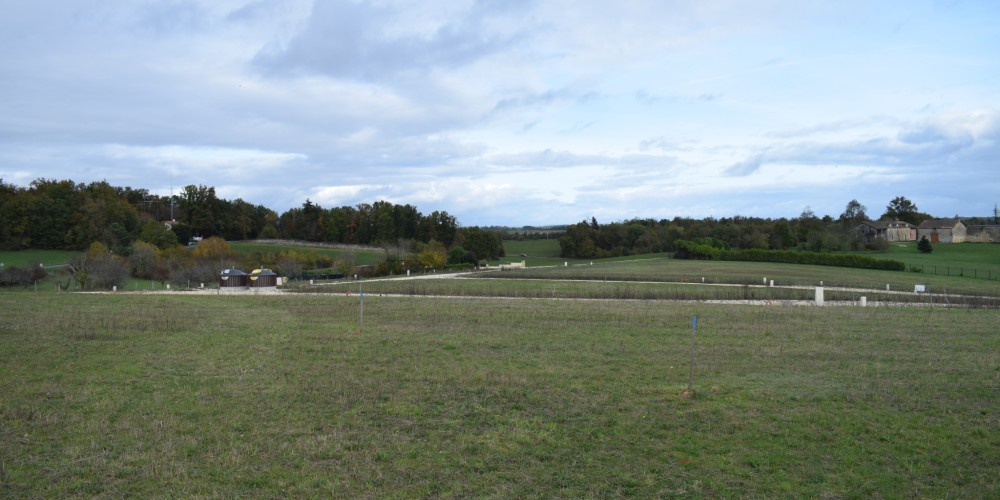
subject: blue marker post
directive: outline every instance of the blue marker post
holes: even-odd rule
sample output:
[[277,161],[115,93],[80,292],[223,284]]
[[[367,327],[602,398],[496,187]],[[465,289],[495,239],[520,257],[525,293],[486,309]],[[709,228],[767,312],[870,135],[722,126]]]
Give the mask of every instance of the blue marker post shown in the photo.
[[358,333],[360,333],[363,329],[363,322],[364,300],[364,295],[362,289],[362,285],[360,281],[359,283],[360,305],[360,321]]
[[688,393],[691,394],[693,390],[693,374],[694,358],[695,336],[697,321],[697,316],[695,315],[693,316],[692,329],[691,352],[690,356],[689,377],[689,382]]

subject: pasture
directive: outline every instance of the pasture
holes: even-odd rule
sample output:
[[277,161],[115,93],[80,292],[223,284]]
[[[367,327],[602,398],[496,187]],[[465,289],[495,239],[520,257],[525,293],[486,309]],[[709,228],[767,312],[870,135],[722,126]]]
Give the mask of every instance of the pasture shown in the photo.
[[975,277],[981,279],[1000,280],[1000,243],[962,243],[958,244],[940,243],[932,244],[933,251],[929,253],[920,252],[917,248],[916,242],[892,243],[886,252],[854,252],[876,258],[884,258],[904,262],[907,266],[920,268],[923,274]]
[[504,240],[503,245],[509,260],[518,261],[522,259],[521,254],[526,254],[528,260],[535,260],[550,261],[553,263],[557,260],[562,259],[560,256],[560,247],[557,239],[543,239],[539,240]]
[[[832,307],[768,307],[641,300],[579,300],[365,296],[363,330],[358,295],[227,296],[191,294],[64,294],[0,291],[0,493],[13,497],[276,497],[331,496],[348,498],[497,497],[993,497],[1000,495],[1000,310]],[[693,397],[682,396],[688,385],[692,319],[697,314]]]
[[589,262],[571,261],[569,266],[555,265],[480,275],[485,278],[500,279],[572,280],[596,282],[667,282],[697,284],[703,282],[711,284],[765,285],[773,280],[776,286],[795,286],[814,287],[821,284],[825,287],[842,287],[869,291],[869,298],[875,294],[882,295],[888,284],[890,291],[912,292],[917,284],[925,285],[927,292],[938,294],[965,294],[1000,298],[1000,280],[975,279],[971,277],[932,275],[908,272],[863,270],[825,266],[777,264],[767,263],[685,260],[669,259],[663,254],[658,254],[594,261],[593,266]]
[[22,268],[31,266],[35,266],[40,263],[45,266],[65,264],[69,263],[74,258],[84,253],[82,252],[59,250],[22,250],[18,251],[0,251],[0,261],[7,267],[17,267]]
[[321,256],[325,256],[335,261],[345,252],[353,253],[356,265],[371,265],[376,263],[384,251],[371,249],[366,247],[351,248],[346,246],[342,248],[333,248],[316,244],[291,245],[280,243],[242,242],[230,242],[230,247],[233,251],[250,256],[258,253],[263,254],[279,254],[283,252],[290,251],[306,254],[316,253]]

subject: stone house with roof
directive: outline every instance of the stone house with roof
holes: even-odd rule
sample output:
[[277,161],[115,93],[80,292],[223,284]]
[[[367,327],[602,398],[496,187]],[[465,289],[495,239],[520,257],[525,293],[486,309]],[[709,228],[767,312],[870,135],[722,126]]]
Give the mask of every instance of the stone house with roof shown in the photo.
[[905,221],[896,220],[894,221],[865,221],[858,225],[855,229],[863,233],[866,241],[870,241],[880,238],[886,241],[892,242],[905,241],[912,241],[917,239],[917,227]]
[[951,218],[947,219],[931,219],[923,221],[917,228],[917,238],[918,240],[926,236],[929,241],[933,243],[960,243],[966,241],[967,229],[964,223],[957,218]]

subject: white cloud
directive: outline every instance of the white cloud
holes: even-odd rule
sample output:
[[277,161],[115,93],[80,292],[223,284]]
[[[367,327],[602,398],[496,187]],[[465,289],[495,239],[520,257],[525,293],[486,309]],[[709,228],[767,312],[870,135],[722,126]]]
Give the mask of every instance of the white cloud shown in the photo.
[[[882,198],[889,181],[929,213],[973,213],[994,202],[1000,96],[997,92],[1000,7],[986,2],[955,4],[887,2],[684,2],[452,1],[246,0],[162,2],[84,1],[70,5],[42,0],[9,4],[0,20],[0,90],[6,106],[0,116],[0,170],[6,182],[26,183],[37,177],[100,180],[163,192],[173,169],[178,185],[204,184],[280,211],[310,200],[328,206],[386,200],[455,213],[464,224],[569,222],[596,214],[601,218],[718,215],[796,216],[803,206],[840,211],[850,198]],[[928,184],[944,168],[952,175]]]

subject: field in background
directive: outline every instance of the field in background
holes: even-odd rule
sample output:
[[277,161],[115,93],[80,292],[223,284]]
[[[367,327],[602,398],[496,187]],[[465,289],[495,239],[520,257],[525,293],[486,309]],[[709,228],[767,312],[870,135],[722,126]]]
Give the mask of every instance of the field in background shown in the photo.
[[322,256],[326,256],[335,261],[342,253],[349,252],[355,254],[355,265],[371,265],[377,263],[378,259],[384,252],[366,249],[337,249],[319,246],[274,244],[264,243],[253,243],[231,242],[230,247],[235,251],[247,255],[251,255],[258,252],[278,254],[289,250],[301,253],[310,254],[314,252]]
[[17,267],[22,268],[36,265],[41,262],[44,266],[67,264],[74,258],[82,254],[83,252],[56,250],[23,250],[19,251],[0,251],[0,261],[7,267]]
[[502,243],[509,259],[514,261],[518,261],[522,259],[521,254],[526,254],[528,259],[533,262],[541,259],[552,260],[561,259],[560,255],[560,248],[557,240],[553,239],[548,239],[544,240],[526,240],[520,241],[510,240],[506,240]]
[[[275,296],[34,294],[2,292],[0,323],[0,492],[13,497],[282,496],[399,497],[655,497],[689,495],[708,497],[995,497],[1000,494],[1000,395],[1000,311],[863,308],[775,308],[656,302],[401,298],[365,296],[364,329],[359,331],[359,296]],[[693,315],[698,315],[693,398],[686,398]]]
[[773,280],[776,286],[794,285],[817,286],[822,282],[824,287],[848,287],[884,291],[887,283],[893,291],[913,291],[916,284],[922,284],[932,293],[957,293],[1000,297],[1000,281],[954,276],[937,276],[910,272],[865,270],[827,266],[670,259],[661,254],[658,258],[627,259],[594,261],[593,265],[576,261],[574,265],[506,271],[492,276],[500,278],[569,279],[607,281],[646,281],[701,282],[703,277],[706,283],[727,283],[757,285],[769,284]]
[[[390,295],[465,297],[587,299],[710,301],[750,301],[763,305],[774,306],[804,304],[811,305],[815,303],[815,289],[811,287],[799,287],[748,285],[704,285],[697,283],[630,281],[598,281],[547,279],[520,279],[512,276],[520,273],[512,272],[504,279],[489,278],[490,274],[464,275],[460,277],[422,280],[392,279],[378,279],[360,282],[346,280],[324,283],[316,286],[300,283],[289,286],[286,290],[304,293],[316,293]],[[888,293],[883,290],[826,288],[824,292],[825,303],[858,304],[864,296],[869,306],[933,305],[978,308],[1000,308],[1000,297],[990,297],[935,293]]]
[[932,244],[933,251],[929,253],[920,252],[917,248],[916,242],[892,243],[886,252],[853,252],[875,258],[884,258],[903,262],[909,266],[922,268],[923,274],[952,275],[976,276],[981,279],[989,278],[1000,281],[1000,243],[962,243],[958,244],[938,243]]

